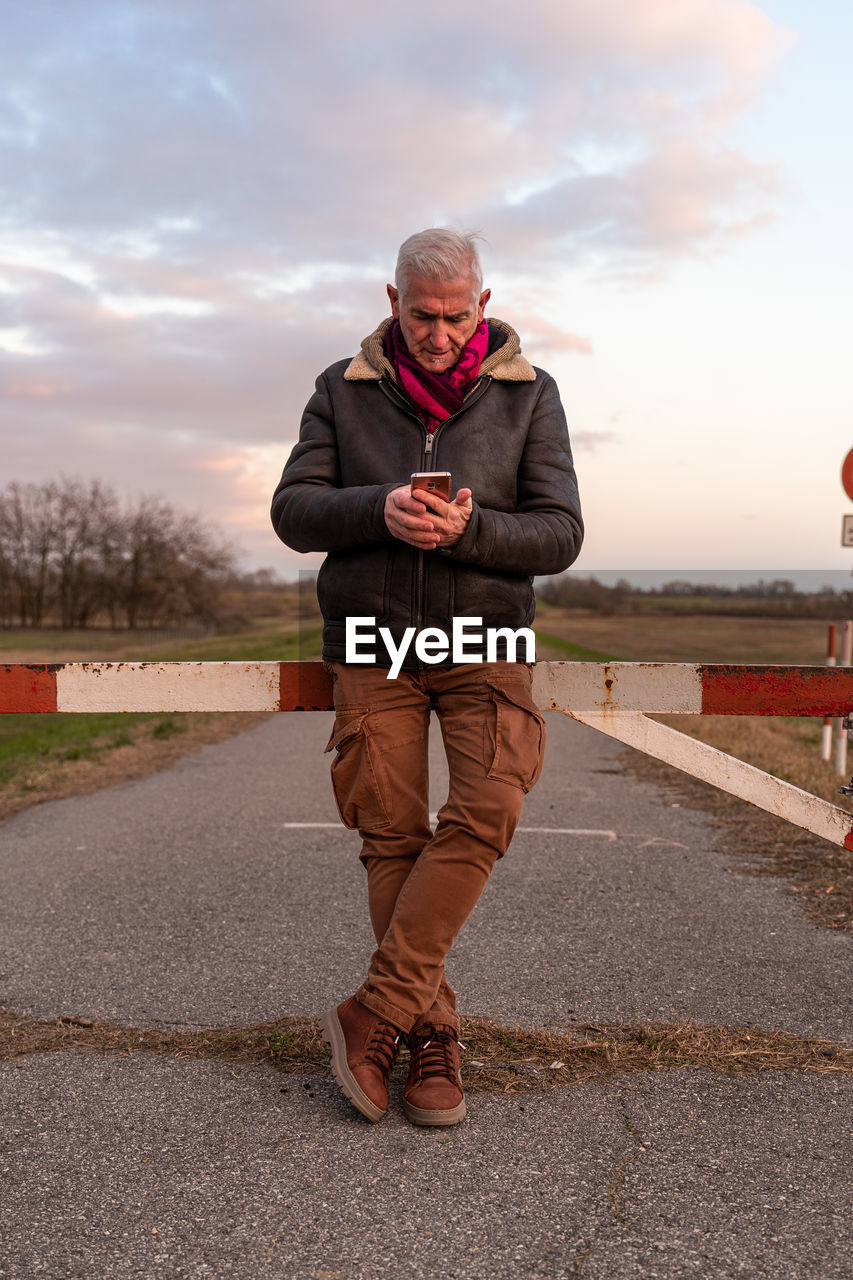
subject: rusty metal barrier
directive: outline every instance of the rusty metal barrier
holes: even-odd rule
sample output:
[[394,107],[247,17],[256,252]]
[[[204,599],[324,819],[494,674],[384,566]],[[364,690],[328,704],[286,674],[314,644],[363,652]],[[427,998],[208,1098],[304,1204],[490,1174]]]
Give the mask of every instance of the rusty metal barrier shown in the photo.
[[[648,717],[660,714],[847,717],[853,709],[853,669],[838,667],[625,663],[599,664],[555,661],[538,663],[534,669],[534,697],[542,710],[558,711],[847,849],[853,849],[853,814]],[[321,662],[121,662],[0,665],[0,713],[93,712],[301,711],[332,710],[331,681]]]

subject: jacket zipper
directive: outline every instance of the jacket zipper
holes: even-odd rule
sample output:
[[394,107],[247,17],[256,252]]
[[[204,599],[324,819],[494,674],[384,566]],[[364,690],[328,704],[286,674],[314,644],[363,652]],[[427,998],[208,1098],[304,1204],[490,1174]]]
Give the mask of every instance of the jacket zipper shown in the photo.
[[[426,571],[425,554],[423,550],[418,549],[416,559],[416,573],[414,607],[414,624],[418,633],[423,628],[426,592]],[[432,456],[437,426],[431,434],[421,421],[420,425],[425,434],[422,451],[421,465],[420,469],[426,471],[431,469]]]
[[410,404],[390,381],[384,378],[380,380],[379,384],[385,394],[412,419],[417,422],[426,438],[424,447],[422,451],[422,460],[426,461],[433,451],[433,446],[431,442],[439,433],[456,420],[484,394],[493,379],[487,374],[483,379],[479,381],[464,402],[461,408],[447,419],[439,424],[430,436],[421,420]]
[[[434,454],[437,435],[458,418],[485,393],[492,379],[487,376],[477,384],[456,413],[437,425],[432,433],[428,432],[422,421],[403,397],[391,383],[384,379],[380,380],[380,386],[387,395],[418,423],[424,435],[422,451],[422,471],[433,469],[425,464],[436,462]],[[425,553],[421,550],[417,550],[414,599],[413,604],[414,624],[418,632],[422,629],[425,608],[426,576]]]

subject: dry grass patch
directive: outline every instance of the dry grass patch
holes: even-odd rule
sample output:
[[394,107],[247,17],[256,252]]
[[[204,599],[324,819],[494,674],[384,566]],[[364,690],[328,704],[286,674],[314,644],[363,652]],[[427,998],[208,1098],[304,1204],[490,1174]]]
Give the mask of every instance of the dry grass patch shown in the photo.
[[[579,645],[607,654],[621,661],[825,665],[827,623],[819,619],[773,619],[749,617],[678,614],[631,614],[607,616],[586,611],[541,607],[537,609],[536,627]],[[542,650],[541,659],[549,656]]]
[[462,1035],[467,1047],[464,1057],[467,1087],[473,1090],[508,1093],[538,1092],[627,1073],[671,1070],[693,1066],[724,1073],[767,1070],[796,1069],[825,1074],[853,1071],[853,1050],[831,1042],[753,1028],[653,1022],[636,1024],[579,1025],[566,1032],[509,1028],[484,1019],[464,1020]]
[[[718,1027],[689,1022],[679,1025],[654,1022],[638,1024],[578,1025],[565,1032],[508,1027],[483,1018],[468,1018],[462,1023],[463,1063],[468,1090],[503,1094],[538,1093],[629,1073],[700,1067],[724,1073],[793,1069],[823,1074],[849,1073],[853,1068],[853,1049],[834,1042],[746,1027]],[[315,1018],[288,1017],[249,1026],[187,1030],[130,1027],[79,1018],[37,1019],[8,1010],[0,1010],[0,1060],[10,1061],[27,1054],[70,1050],[107,1055],[150,1053],[182,1059],[211,1059],[246,1065],[273,1065],[288,1074],[327,1075],[329,1055]],[[397,1074],[406,1069],[405,1051]]]

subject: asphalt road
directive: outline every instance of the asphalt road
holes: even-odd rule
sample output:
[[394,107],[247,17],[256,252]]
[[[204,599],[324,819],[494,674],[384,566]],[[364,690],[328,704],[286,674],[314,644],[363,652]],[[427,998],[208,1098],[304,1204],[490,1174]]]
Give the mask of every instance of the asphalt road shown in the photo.
[[[376,1277],[775,1277],[851,1277],[850,1188],[853,1117],[851,1079],[784,1072],[730,1078],[696,1068],[523,1097],[475,1095],[465,1124],[450,1130],[418,1131],[393,1107],[379,1126],[364,1122],[326,1078],[284,1076],[275,1070],[151,1057],[109,1058],[68,1052],[28,1056],[0,1067],[0,1277],[106,1280],[146,1277],[214,1277],[372,1280]],[[0,828],[0,997],[7,1006],[39,1016],[74,1015],[140,1025],[203,1027],[317,1013],[355,990],[371,947],[357,837],[338,827],[323,757],[330,717],[292,714],[184,760],[166,774],[23,813]],[[570,1021],[693,1020],[851,1039],[850,938],[809,922],[781,881],[732,873],[707,818],[619,771],[616,744],[561,717],[549,717],[549,758],[514,841],[454,950],[449,968],[464,1011],[519,1025],[565,1027]],[[443,773],[436,759],[436,808]]]

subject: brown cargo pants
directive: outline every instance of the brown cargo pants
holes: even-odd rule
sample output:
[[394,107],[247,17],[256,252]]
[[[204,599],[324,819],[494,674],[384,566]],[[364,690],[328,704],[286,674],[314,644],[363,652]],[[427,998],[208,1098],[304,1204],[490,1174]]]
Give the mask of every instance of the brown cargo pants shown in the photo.
[[[367,870],[369,909],[377,945],[365,981],[355,994],[360,1002],[407,1033],[418,1020],[459,1028],[455,996],[446,979],[443,961],[478,900],[496,860],[506,852],[520,817],[523,798],[541,773],[545,741],[544,721],[531,696],[532,669],[527,664],[499,662],[428,668],[389,679],[384,668],[329,663],[333,675],[336,719],[326,751],[334,751],[331,782],[344,825],[358,829],[363,841],[360,857]],[[428,724],[433,707],[437,713],[449,767],[450,790],[432,831],[428,811]]]

